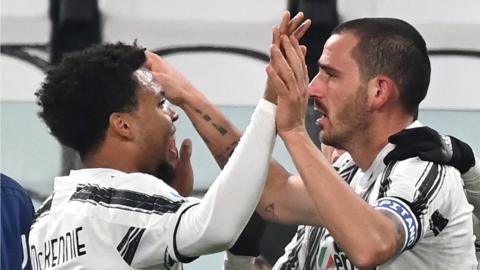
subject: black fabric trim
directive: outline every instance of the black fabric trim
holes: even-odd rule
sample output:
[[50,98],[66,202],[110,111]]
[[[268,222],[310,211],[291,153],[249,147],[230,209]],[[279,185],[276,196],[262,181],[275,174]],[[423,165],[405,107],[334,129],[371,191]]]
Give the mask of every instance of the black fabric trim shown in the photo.
[[425,178],[418,188],[418,193],[415,197],[411,205],[412,207],[412,211],[420,218],[424,215],[427,209],[429,204],[434,198],[439,188],[443,182],[444,174],[444,167],[434,163],[433,164],[426,174]]
[[118,251],[123,254],[122,250],[123,250],[127,243],[129,238],[130,238],[131,233],[137,228],[135,227],[130,227],[127,232],[125,236],[124,236],[119,244],[118,246],[117,244],[117,251]]
[[[338,174],[349,184],[350,184],[359,168],[357,165],[354,164],[340,171],[338,171]],[[339,170],[339,169],[340,168],[336,169]]]
[[384,170],[384,171],[380,185],[379,192],[377,200],[386,196],[387,191],[390,189],[391,180],[390,176],[392,172],[396,166],[397,162],[390,162]]
[[178,229],[181,219],[186,211],[194,206],[198,205],[198,203],[194,204],[193,204],[185,208],[180,214],[175,227],[173,237],[173,247],[175,255],[179,261],[179,262],[184,263],[188,263],[193,261],[198,258],[198,256],[194,257],[187,257],[180,254],[177,247],[176,238],[177,233]]
[[173,201],[166,197],[158,195],[149,195],[129,190],[116,189],[110,188],[102,188],[97,185],[87,184],[89,185],[79,185],[70,198],[71,201],[87,202],[96,205],[98,204],[108,208],[115,208],[130,211],[161,215],[165,213],[175,213],[186,200]]
[[304,269],[314,269],[317,262],[318,252],[320,245],[320,239],[323,234],[325,229],[322,227],[312,227],[308,241],[308,246],[307,250],[308,250],[305,262]]
[[[372,182],[364,193],[363,192],[362,199],[367,202],[369,198],[374,186],[375,186],[376,181],[372,181]],[[374,175],[370,175],[370,177],[368,181],[370,181],[373,176]]]
[[146,229],[142,228],[130,227],[128,231],[124,237],[121,242],[117,247],[117,249],[127,264],[131,265],[140,241]]
[[294,239],[296,240],[297,244],[292,250],[292,251],[288,256],[286,261],[280,266],[280,270],[291,270],[298,269],[299,264],[298,259],[298,253],[300,252],[304,237],[305,237],[306,226],[301,226],[297,231],[297,233]]
[[48,214],[51,208],[51,206],[53,199],[53,195],[55,194],[52,194],[41,206],[35,213],[33,219],[32,223],[31,227],[32,226],[42,217]]

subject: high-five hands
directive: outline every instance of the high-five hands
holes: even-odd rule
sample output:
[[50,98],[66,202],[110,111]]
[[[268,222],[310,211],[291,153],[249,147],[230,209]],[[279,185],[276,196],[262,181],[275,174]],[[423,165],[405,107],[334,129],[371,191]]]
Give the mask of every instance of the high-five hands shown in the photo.
[[[295,22],[290,25],[285,23],[288,17],[286,14],[279,28],[274,28],[273,41],[271,48],[271,60],[267,68],[268,81],[267,88],[273,89],[278,96],[277,101],[277,112],[276,116],[277,126],[277,131],[281,137],[293,130],[305,130],[304,117],[307,106],[307,89],[309,81],[307,67],[305,61],[306,48],[300,45],[297,38],[298,34],[302,35],[306,32],[305,26],[296,27],[299,22],[294,20],[299,20],[303,19],[303,14],[301,13],[291,20]],[[295,27],[300,30],[292,32],[289,36],[280,33],[283,31],[290,31]],[[310,22],[307,20],[304,25],[309,26]]]
[[[278,26],[274,26],[272,30],[272,46],[276,46],[277,48],[281,48],[281,36],[284,35],[295,38],[297,40],[303,37],[311,25],[311,19],[304,20],[304,15],[302,12],[298,13],[294,18],[290,18],[290,14],[287,10],[284,14],[280,23]],[[277,98],[273,83],[270,81],[270,77],[268,77],[264,98],[269,101],[276,104],[277,102]],[[302,45],[300,47],[304,55],[306,55],[306,47]],[[272,57],[270,63],[272,65]]]

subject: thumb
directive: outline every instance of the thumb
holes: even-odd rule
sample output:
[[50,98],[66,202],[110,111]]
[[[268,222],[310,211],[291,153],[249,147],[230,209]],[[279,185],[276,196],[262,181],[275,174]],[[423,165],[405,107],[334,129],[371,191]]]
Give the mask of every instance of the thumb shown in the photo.
[[180,150],[179,156],[180,162],[189,162],[192,154],[192,141],[189,139],[185,139],[182,143]]
[[307,47],[304,45],[300,45],[300,48],[304,57],[306,56],[307,52]]

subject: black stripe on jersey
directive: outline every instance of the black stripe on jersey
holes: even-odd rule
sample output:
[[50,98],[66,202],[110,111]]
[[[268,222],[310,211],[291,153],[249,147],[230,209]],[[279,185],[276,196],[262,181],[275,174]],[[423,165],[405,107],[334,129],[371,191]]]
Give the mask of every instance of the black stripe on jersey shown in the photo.
[[299,226],[299,227],[295,236],[296,243],[295,247],[292,248],[290,253],[287,258],[287,259],[282,265],[279,270],[291,270],[298,269],[299,266],[298,255],[300,251],[306,235],[306,230],[307,226]]
[[180,262],[184,263],[188,263],[193,261],[198,258],[198,256],[194,257],[187,257],[180,254],[177,247],[176,237],[178,228],[182,217],[186,212],[187,211],[194,206],[198,205],[198,203],[197,203],[189,206],[184,209],[183,210],[180,214],[177,220],[177,223],[174,230],[173,237],[173,248],[175,255],[179,261]]
[[304,269],[314,269],[317,262],[318,251],[319,249],[321,236],[325,233],[325,229],[322,227],[312,227],[308,240],[307,250],[306,261],[305,259]]
[[95,205],[99,204],[104,207],[121,209],[123,210],[139,212],[151,214],[152,213],[161,215],[165,213],[175,213],[186,200],[173,201],[166,197],[158,195],[149,195],[129,190],[116,189],[110,188],[102,188],[97,185],[87,184],[89,185],[79,185],[70,198],[71,201],[75,201],[91,203]]
[[117,249],[127,264],[131,265],[140,241],[142,236],[145,231],[145,228],[140,228],[130,227],[126,235],[125,235],[120,243],[117,247]]
[[386,196],[386,192],[390,189],[391,179],[389,176],[390,176],[397,163],[398,162],[390,162],[384,170],[381,182],[380,181],[380,186],[379,190],[378,199],[382,198]]
[[[370,195],[372,190],[375,185],[375,181],[371,181],[370,185],[367,189],[362,195],[362,199],[365,201],[368,201]],[[373,175],[374,174],[370,175],[369,180],[366,182],[368,182],[372,179]]]
[[[425,168],[416,184],[417,191],[414,195],[413,202],[407,204],[412,206],[412,210],[419,219],[424,215],[428,207],[428,206],[438,193],[444,181],[446,171],[444,167],[435,163],[427,162]],[[391,182],[390,176],[396,166],[397,162],[392,162],[386,168],[381,181],[378,199],[388,196],[387,193],[390,188]]]
[[299,265],[298,257],[298,253],[300,252],[302,245],[303,244],[306,230],[306,226],[299,226],[295,236],[294,238],[296,242],[296,246],[293,248],[288,256],[286,261],[280,266],[279,270],[293,270],[298,269]]
[[354,164],[350,166],[341,170],[342,171],[338,171],[338,173],[349,185],[359,168],[357,165]]
[[30,226],[32,226],[42,217],[48,214],[51,208],[53,197],[54,194],[51,195],[51,196],[47,198],[36,212],[33,218],[32,225]]
[[419,181],[417,185],[417,192],[412,203],[412,209],[416,215],[420,218],[426,213],[428,206],[438,193],[441,186],[442,186],[445,176],[445,170],[444,166],[439,165],[435,163],[428,163],[427,167],[430,167],[430,169],[426,170],[424,176],[425,174],[423,181]]

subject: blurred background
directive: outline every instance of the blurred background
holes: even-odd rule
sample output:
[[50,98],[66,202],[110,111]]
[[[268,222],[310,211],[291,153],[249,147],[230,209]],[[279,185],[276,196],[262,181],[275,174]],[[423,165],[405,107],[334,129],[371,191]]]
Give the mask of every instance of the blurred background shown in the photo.
[[[480,12],[480,0],[441,1],[429,0],[337,0],[261,0],[202,0],[1,0],[1,40],[0,137],[0,171],[19,181],[28,191],[37,207],[52,191],[54,177],[68,173],[70,169],[79,167],[78,157],[73,151],[62,146],[50,135],[46,127],[37,116],[38,108],[33,94],[40,86],[47,68],[59,62],[64,54],[85,48],[94,43],[121,41],[130,44],[137,40],[138,44],[164,57],[191,80],[200,89],[241,129],[245,129],[258,98],[262,95],[266,78],[264,68],[267,62],[272,26],[277,24],[284,10],[303,11],[313,22],[312,30],[301,40],[310,48],[307,61],[311,78],[317,71],[316,62],[321,53],[323,45],[330,32],[339,22],[360,17],[395,17],[403,19],[414,25],[425,38],[431,55],[432,75],[429,92],[422,104],[418,119],[443,133],[453,135],[467,142],[479,153],[480,149]],[[195,175],[195,196],[201,197],[219,172],[217,165],[188,119],[180,110],[180,119],[177,123],[177,144],[187,137],[193,140],[193,164]],[[295,230],[295,226],[272,226],[264,236],[263,253],[267,260],[274,262]],[[221,269],[223,253],[203,257],[187,265],[185,269]],[[278,140],[273,156],[294,174],[295,170],[283,144]],[[308,127],[313,139],[318,141],[316,128],[312,125]],[[305,117],[313,124],[314,114],[310,109]]]

